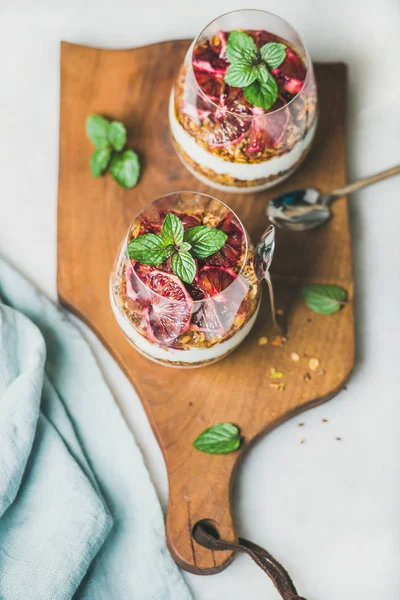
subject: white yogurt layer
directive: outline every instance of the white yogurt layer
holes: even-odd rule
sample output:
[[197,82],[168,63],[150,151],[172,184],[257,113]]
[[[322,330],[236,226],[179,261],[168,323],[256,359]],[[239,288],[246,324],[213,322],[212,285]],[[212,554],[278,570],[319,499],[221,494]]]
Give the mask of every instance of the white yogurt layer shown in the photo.
[[150,342],[135,330],[128,318],[122,313],[116,305],[111,288],[111,305],[115,316],[118,323],[125,334],[134,347],[141,352],[148,358],[155,361],[168,361],[173,367],[175,363],[183,363],[189,366],[197,366],[196,363],[215,360],[228,353],[238,346],[245,338],[248,335],[254,324],[258,314],[260,303],[251,319],[231,337],[225,341],[220,342],[209,348],[190,348],[183,350],[172,348],[164,347]]
[[316,129],[316,120],[303,139],[298,141],[292,149],[283,155],[270,159],[261,163],[248,164],[229,162],[206,150],[196,142],[194,137],[187,133],[178,121],[175,115],[173,93],[171,93],[169,108],[169,116],[171,131],[176,142],[191,159],[202,167],[209,169],[220,175],[227,175],[242,181],[251,181],[262,178],[266,178],[288,170],[289,172],[280,179],[262,185],[251,187],[250,191],[245,188],[236,186],[227,186],[215,183],[188,167],[191,172],[202,181],[221,190],[234,190],[244,193],[248,191],[252,192],[276,185],[280,181],[290,175],[291,170],[300,159],[304,151],[311,145]]

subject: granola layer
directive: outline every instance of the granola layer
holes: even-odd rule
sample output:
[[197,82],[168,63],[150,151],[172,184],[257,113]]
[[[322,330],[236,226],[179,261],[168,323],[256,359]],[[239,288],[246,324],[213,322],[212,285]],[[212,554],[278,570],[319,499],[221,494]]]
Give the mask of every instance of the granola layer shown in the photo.
[[242,188],[267,187],[277,182],[286,178],[299,167],[308,153],[309,149],[309,144],[303,151],[299,159],[295,162],[289,168],[270,175],[266,177],[248,180],[239,179],[225,173],[221,174],[209,168],[203,166],[193,160],[173,138],[174,147],[182,160],[187,166],[201,177],[211,181],[218,185],[236,188]]

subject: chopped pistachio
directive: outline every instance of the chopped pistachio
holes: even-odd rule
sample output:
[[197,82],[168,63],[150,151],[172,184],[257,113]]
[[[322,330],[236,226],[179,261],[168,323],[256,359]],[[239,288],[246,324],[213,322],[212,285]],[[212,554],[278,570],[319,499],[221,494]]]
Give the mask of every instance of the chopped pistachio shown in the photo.
[[320,361],[318,358],[312,357],[309,362],[309,367],[312,371],[316,371],[320,366]]

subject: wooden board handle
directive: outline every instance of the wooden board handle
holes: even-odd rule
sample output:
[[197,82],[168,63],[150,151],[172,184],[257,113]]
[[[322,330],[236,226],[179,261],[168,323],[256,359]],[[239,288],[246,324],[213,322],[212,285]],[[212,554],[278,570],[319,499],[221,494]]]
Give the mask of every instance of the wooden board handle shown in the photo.
[[[218,532],[221,539],[235,542],[236,536],[231,512],[230,499],[230,492],[232,473],[237,457],[237,452],[230,455],[210,455],[202,453],[193,449],[193,454],[190,458],[190,470],[186,462],[173,471],[169,471],[169,503],[167,517],[167,539],[169,548],[175,560],[182,568],[197,574],[212,574],[223,570],[231,561],[234,555],[233,551],[215,552],[200,545],[194,540],[192,533],[195,526],[199,521],[205,521],[212,525]],[[218,473],[218,479],[210,478],[209,473]],[[222,466],[225,461],[226,465]]]

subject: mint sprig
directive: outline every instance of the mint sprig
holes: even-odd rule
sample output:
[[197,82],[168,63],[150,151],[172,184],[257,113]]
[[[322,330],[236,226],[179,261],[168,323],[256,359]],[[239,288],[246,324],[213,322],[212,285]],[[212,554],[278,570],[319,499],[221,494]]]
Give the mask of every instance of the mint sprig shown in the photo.
[[260,51],[250,35],[242,31],[232,31],[229,35],[227,44],[226,55],[230,63],[224,78],[226,83],[231,86],[242,88],[245,97],[253,105],[267,110],[271,108],[278,98],[278,84],[269,69],[274,69],[280,66],[286,57],[286,46],[281,43],[270,42],[262,46]]
[[177,246],[181,246],[184,238],[184,229],[182,221],[178,217],[172,213],[168,213],[165,218],[163,223],[161,235],[162,238],[166,244],[173,244]]
[[219,251],[226,242],[227,235],[220,230],[206,226],[196,226],[184,231],[182,220],[172,213],[167,213],[160,234],[144,234],[131,240],[128,245],[128,253],[130,258],[144,264],[158,266],[171,257],[171,264],[173,272],[185,283],[191,284],[196,276],[197,266],[194,258],[205,258]]
[[276,81],[271,74],[265,84],[263,84],[258,81],[255,82],[243,90],[244,95],[249,102],[255,106],[264,108],[267,106],[271,106],[275,103],[278,93],[278,87]]
[[226,55],[230,63],[233,63],[239,60],[251,61],[257,59],[258,53],[258,48],[252,37],[243,31],[237,30],[230,32],[226,50]]
[[196,226],[187,230],[184,235],[185,242],[189,243],[191,246],[191,250],[194,256],[198,258],[205,258],[216,252],[223,247],[227,238],[227,235],[219,229],[207,227],[208,226]]
[[231,423],[221,423],[210,427],[203,431],[196,439],[193,443],[194,448],[202,452],[210,454],[224,454],[232,452],[238,449],[241,444],[241,439],[238,427]]
[[339,311],[346,303],[346,291],[338,286],[330,284],[311,284],[303,286],[302,290],[302,294],[306,304],[310,309],[319,314],[326,315],[330,315]]
[[86,132],[89,138],[97,148],[93,153],[90,162],[90,166],[93,177],[97,178],[103,175],[109,167],[112,176],[121,186],[130,189],[135,186],[139,178],[140,172],[140,163],[138,155],[132,150],[124,150],[127,139],[127,134],[126,129],[123,123],[118,121],[109,121],[102,116],[93,114],[89,116],[86,122]]

